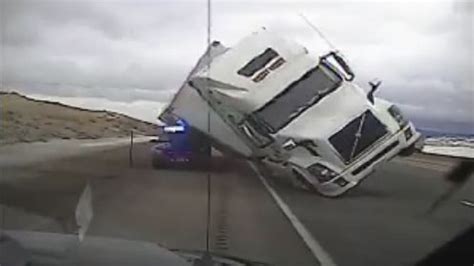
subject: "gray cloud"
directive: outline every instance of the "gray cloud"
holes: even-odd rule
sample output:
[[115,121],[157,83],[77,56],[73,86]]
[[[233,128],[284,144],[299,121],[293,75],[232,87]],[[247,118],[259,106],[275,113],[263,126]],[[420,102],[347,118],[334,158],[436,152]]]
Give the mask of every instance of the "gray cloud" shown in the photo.
[[[204,25],[205,6],[198,4],[141,2],[137,4],[126,2],[101,2],[97,3],[84,1],[2,1],[2,57],[4,64],[2,70],[3,82],[11,87],[21,85],[25,91],[67,96],[96,96],[130,101],[138,98],[165,101],[170,89],[176,89],[194,62],[205,48]],[[65,88],[59,89],[58,83]]]
[[[144,100],[166,102],[178,87],[206,46],[206,1],[50,1],[2,0],[1,4],[2,48],[2,63],[0,67],[2,82],[10,88],[17,87],[28,93],[65,97],[92,97],[124,102]],[[384,82],[379,95],[399,103],[408,115],[424,126],[442,126],[450,121],[458,126],[474,132],[473,45],[473,4],[469,1],[451,1],[421,2],[411,1],[389,2],[359,1],[355,2],[341,1],[314,2],[310,1],[286,2],[248,1],[217,1],[213,2],[212,37],[230,46],[244,36],[264,26],[270,30],[295,39],[315,51],[325,45],[297,15],[302,12],[321,29],[325,34],[348,58],[357,74],[357,82],[364,87],[367,81],[375,77],[381,78]]]

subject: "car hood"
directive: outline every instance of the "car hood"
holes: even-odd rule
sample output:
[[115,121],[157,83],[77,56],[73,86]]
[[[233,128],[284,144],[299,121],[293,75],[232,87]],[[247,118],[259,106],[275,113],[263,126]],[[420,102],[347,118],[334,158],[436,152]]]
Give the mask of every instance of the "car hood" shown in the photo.
[[[224,255],[195,251],[169,250],[154,243],[113,238],[90,236],[79,242],[77,235],[13,230],[3,230],[0,234],[0,265],[29,265],[28,263],[35,265],[62,265],[115,266],[125,265],[148,266],[164,265],[173,266],[206,265],[214,265],[218,263],[231,266],[264,266],[269,264],[256,262],[248,260]],[[211,260],[210,264],[202,263],[207,260]]]

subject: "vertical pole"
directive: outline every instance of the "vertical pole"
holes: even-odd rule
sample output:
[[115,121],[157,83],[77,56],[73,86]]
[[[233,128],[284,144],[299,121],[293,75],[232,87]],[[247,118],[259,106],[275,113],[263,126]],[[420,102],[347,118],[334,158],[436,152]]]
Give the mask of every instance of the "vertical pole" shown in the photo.
[[[211,172],[210,174],[211,168],[211,158],[208,158],[207,167],[207,213],[206,248],[206,253],[209,254],[210,246],[210,241],[211,205]],[[211,0],[207,0],[207,41],[208,71],[208,75],[210,74],[211,58]],[[208,134],[210,134],[211,127],[210,120],[210,107],[208,107],[207,120],[207,126]],[[210,146],[210,141],[207,137],[208,146]]]
[[129,167],[133,168],[133,140],[134,136],[133,131],[132,129],[130,132],[130,138],[129,155]]
[[1,209],[2,209],[0,231],[0,236],[1,236],[3,229],[4,231],[6,216],[6,206],[4,204],[0,204]]

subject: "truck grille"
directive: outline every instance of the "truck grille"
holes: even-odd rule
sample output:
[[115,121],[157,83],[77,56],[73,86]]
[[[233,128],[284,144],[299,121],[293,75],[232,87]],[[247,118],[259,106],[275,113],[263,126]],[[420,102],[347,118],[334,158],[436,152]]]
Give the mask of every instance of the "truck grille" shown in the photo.
[[364,163],[353,171],[352,170],[352,175],[356,175],[358,174],[373,164],[382,157],[389,152],[399,145],[399,141],[395,141],[373,157],[373,158]]
[[[366,111],[361,115],[353,120],[338,132],[331,136],[329,140],[346,164],[352,161],[364,152],[378,140],[387,134],[387,129],[370,111]],[[360,137],[356,136],[360,129]]]

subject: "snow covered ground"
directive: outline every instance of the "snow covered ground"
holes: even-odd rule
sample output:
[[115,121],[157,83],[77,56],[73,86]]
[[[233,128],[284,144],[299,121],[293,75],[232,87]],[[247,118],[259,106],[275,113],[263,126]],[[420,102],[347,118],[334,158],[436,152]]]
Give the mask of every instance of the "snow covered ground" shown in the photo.
[[470,158],[474,159],[474,138],[462,137],[438,137],[434,138],[427,138],[425,141],[425,145],[422,151],[426,153],[444,155],[458,157]]

